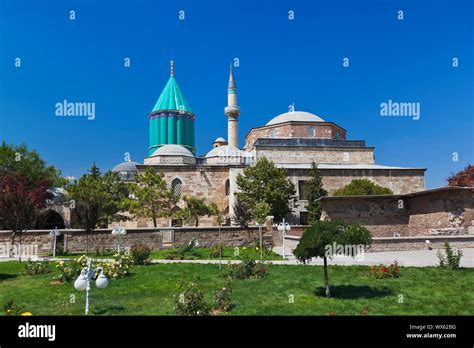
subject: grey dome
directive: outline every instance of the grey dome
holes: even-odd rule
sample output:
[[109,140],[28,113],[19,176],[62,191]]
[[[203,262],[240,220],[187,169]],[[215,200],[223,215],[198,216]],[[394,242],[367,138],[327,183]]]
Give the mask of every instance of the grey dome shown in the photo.
[[140,164],[139,163],[131,161],[125,161],[127,162],[123,162],[115,166],[112,170],[112,172],[118,173],[123,172],[134,172],[134,173],[138,172],[138,170],[136,166]]
[[162,146],[155,151],[153,152],[152,156],[181,156],[194,157],[194,156],[189,150],[184,147],[180,145],[172,144],[168,144]]
[[223,146],[215,147],[207,153],[205,157],[207,158],[212,157],[219,157],[224,156],[228,157],[239,156],[241,151],[237,148],[229,145],[225,145]]
[[219,137],[215,139],[214,142],[214,143],[219,142],[226,142],[226,141],[223,137]]
[[266,124],[267,125],[274,125],[282,123],[291,121],[304,122],[324,122],[324,120],[318,116],[311,113],[299,111],[295,111],[293,112],[289,112],[279,115],[275,117]]

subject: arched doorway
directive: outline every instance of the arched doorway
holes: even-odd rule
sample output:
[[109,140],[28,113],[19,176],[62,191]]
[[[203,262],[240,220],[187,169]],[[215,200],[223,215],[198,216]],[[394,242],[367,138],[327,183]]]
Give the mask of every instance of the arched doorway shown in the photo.
[[173,216],[171,220],[171,226],[174,227],[182,227],[183,223],[182,219],[176,216],[181,210],[180,208],[176,206],[172,210],[172,216]]
[[45,230],[58,228],[59,229],[64,229],[65,225],[63,217],[57,212],[53,210],[49,209],[39,215],[37,220],[36,222],[35,229],[45,229]]

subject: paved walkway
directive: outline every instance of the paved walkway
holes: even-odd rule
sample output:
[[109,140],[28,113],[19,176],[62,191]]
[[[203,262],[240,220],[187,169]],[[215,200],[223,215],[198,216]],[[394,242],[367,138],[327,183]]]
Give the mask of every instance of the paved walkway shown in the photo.
[[[437,255],[437,250],[418,250],[416,251],[399,251],[366,253],[361,257],[355,259],[344,257],[336,257],[329,261],[329,265],[377,265],[381,263],[386,265],[392,263],[397,259],[399,266],[412,266],[416,267],[437,266],[439,262]],[[463,255],[461,262],[462,267],[474,268],[474,247],[467,249],[462,249]],[[158,260],[154,259],[151,263],[183,263],[206,264],[219,264],[219,260]],[[299,263],[292,254],[286,254],[287,260],[274,260],[268,261],[274,264],[294,265]],[[311,261],[310,265],[323,265],[322,259],[318,258]],[[239,260],[222,260],[223,265],[230,263],[239,263]],[[281,255],[282,251],[282,247],[275,247],[274,251]],[[13,259],[4,258],[0,258],[0,261],[8,261]],[[51,259],[54,260],[62,260],[60,259]]]

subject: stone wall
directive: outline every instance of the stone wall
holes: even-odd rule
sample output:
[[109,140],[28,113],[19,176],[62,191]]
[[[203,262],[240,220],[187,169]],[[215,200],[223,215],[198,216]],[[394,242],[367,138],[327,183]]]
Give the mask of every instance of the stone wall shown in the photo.
[[265,157],[276,163],[311,163],[312,160],[318,163],[355,164],[374,164],[374,148],[370,147],[319,147],[297,146],[290,146],[268,147],[258,146],[256,153],[256,160],[262,157]]
[[[176,228],[172,229],[168,228],[156,229],[147,228],[141,229],[127,229],[127,233],[122,239],[122,245],[125,249],[135,244],[144,244],[155,250],[170,247],[179,247],[189,243],[194,237],[201,247],[211,247],[219,243],[219,233],[218,228],[210,227],[202,228]],[[251,227],[246,230],[243,230],[237,227],[221,227],[221,242],[227,246],[243,246],[250,245],[259,240],[259,231],[257,227]],[[42,254],[49,253],[52,249],[51,238],[48,231],[42,230],[26,231],[22,235],[22,244],[24,248],[36,246],[38,253]],[[68,252],[84,252],[86,247],[86,234],[81,230],[60,230],[62,236],[58,238],[58,243],[63,244]],[[110,229],[98,229],[89,235],[89,248],[90,252],[95,252],[96,248],[100,250],[103,248],[111,250],[116,250],[116,238],[112,236]],[[6,245],[10,243],[11,234],[10,231],[0,231],[0,245]],[[169,237],[172,237],[171,243],[166,242]],[[17,236],[14,243],[18,243],[19,238]]]
[[326,122],[287,122],[287,123],[265,126],[252,129],[246,137],[245,150],[251,150],[256,140],[260,138],[269,138],[271,131],[274,138],[305,138],[309,137],[308,130],[311,126],[315,131],[314,138],[329,139],[346,139],[346,131],[343,129],[332,123]]
[[425,191],[404,195],[344,197],[325,197],[321,199],[322,207],[329,219],[340,219],[350,222],[357,222],[367,227],[377,237],[408,236],[433,235],[460,235],[474,233],[473,223],[474,219],[473,188],[446,188]]

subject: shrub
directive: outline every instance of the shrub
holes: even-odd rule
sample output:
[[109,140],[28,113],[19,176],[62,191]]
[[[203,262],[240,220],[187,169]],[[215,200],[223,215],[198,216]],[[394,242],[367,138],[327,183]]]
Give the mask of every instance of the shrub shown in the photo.
[[[131,257],[123,254],[114,254],[114,261],[108,261],[104,263],[96,265],[98,267],[102,267],[105,275],[109,278],[121,278],[129,275],[129,270],[133,262]],[[98,274],[94,275],[98,277]]]
[[237,264],[229,264],[223,274],[224,278],[231,280],[240,279],[259,279],[265,277],[267,274],[267,269],[266,265],[262,262],[257,262],[249,256],[244,256],[241,263]]
[[389,266],[383,266],[385,265],[381,264],[378,266],[371,266],[369,273],[369,276],[373,277],[377,279],[388,278],[398,278],[400,275],[400,268],[399,270],[397,261],[395,261]]
[[224,245],[222,244],[218,244],[216,245],[215,245],[211,248],[210,255],[213,258],[217,258],[224,255]]
[[45,258],[41,261],[31,261],[31,259],[29,259],[25,265],[25,267],[23,273],[26,275],[36,275],[50,273],[51,271],[50,262],[49,264],[49,259]]
[[130,251],[131,257],[133,261],[134,264],[141,265],[145,265],[150,263],[151,261],[150,257],[151,251],[151,250],[148,246],[141,244],[140,244],[132,246]]
[[181,292],[174,297],[175,306],[174,304],[174,310],[178,315],[193,316],[205,316],[210,314],[210,307],[204,300],[204,296],[200,287],[197,283],[191,281],[186,285],[183,284],[182,279],[178,283],[178,287]]
[[231,308],[231,300],[230,296],[232,292],[232,286],[231,282],[227,282],[222,288],[215,290],[213,294],[213,298],[215,303],[214,310],[217,312],[228,312]]
[[60,281],[67,282],[71,282],[75,280],[80,274],[82,269],[87,267],[88,258],[84,255],[83,255],[75,259],[67,262],[61,260],[57,262],[56,267],[59,271],[59,275],[55,279]]
[[445,255],[440,251],[436,252],[439,259],[439,266],[442,268],[454,269],[458,269],[459,267],[461,258],[463,254],[461,250],[457,249],[453,249],[449,243],[447,242],[444,243]]
[[343,187],[338,189],[334,192],[334,196],[348,196],[371,195],[383,195],[385,194],[390,195],[394,193],[388,188],[380,186],[371,181],[367,179],[354,179],[347,185]]

